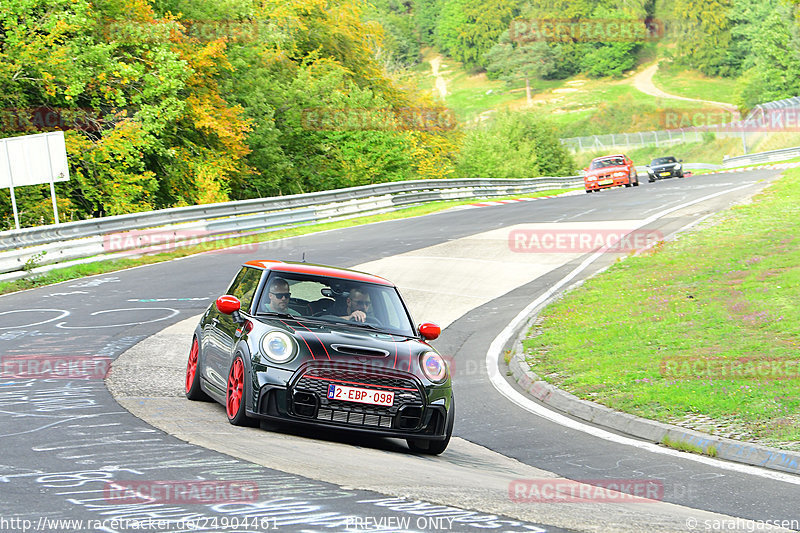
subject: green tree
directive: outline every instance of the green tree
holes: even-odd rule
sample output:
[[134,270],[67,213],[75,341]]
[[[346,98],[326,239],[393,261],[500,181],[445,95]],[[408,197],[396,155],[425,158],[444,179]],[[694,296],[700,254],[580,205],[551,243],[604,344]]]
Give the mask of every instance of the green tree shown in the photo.
[[531,105],[532,97],[530,83],[530,78],[544,78],[554,73],[557,67],[558,61],[555,49],[543,41],[525,42],[512,42],[507,31],[501,35],[497,44],[488,51],[485,56],[487,72],[490,77],[502,79],[510,83],[519,80],[524,79],[526,86],[526,93],[527,103]]
[[499,114],[488,124],[467,132],[457,161],[456,174],[460,177],[502,178],[529,178],[541,176],[560,176],[571,175],[575,170],[575,164],[569,153],[556,136],[551,126],[532,113],[525,113],[505,111]]
[[431,46],[435,45],[435,33],[442,7],[442,0],[413,0],[413,10],[416,26],[422,43]]
[[734,73],[735,66],[731,64],[731,57],[729,52],[731,45],[731,22],[729,16],[734,0],[675,0],[672,7],[672,20],[669,27],[671,35],[676,43],[678,56],[687,64],[708,75],[729,75]]
[[378,56],[387,67],[392,70],[411,67],[419,62],[421,58],[420,49],[420,38],[410,0],[403,1],[395,0],[378,0],[369,5],[365,12],[365,17],[370,20],[375,20],[381,25],[384,31],[384,35],[381,46],[377,51]]
[[478,2],[471,0],[443,0],[442,9],[436,29],[436,41],[440,48],[455,59],[464,63],[467,68],[484,67],[484,56],[494,45],[502,33],[508,29],[510,22],[518,12],[516,5],[502,0],[483,0]]
[[738,96],[740,107],[751,108],[758,104],[766,102],[800,95],[800,37],[797,26],[792,19],[792,11],[787,4],[780,2],[763,20],[758,29],[749,40],[751,47],[751,52],[746,58],[743,64],[746,69],[741,78],[741,90]]

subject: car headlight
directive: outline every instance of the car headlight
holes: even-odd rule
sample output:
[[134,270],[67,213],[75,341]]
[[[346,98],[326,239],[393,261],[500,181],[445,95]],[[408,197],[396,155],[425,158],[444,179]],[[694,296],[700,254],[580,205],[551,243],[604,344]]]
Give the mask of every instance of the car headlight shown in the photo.
[[447,377],[447,366],[445,360],[437,353],[432,351],[428,351],[420,354],[420,365],[425,376],[431,381],[435,383],[440,383],[445,381]]
[[677,164],[672,167],[676,170],[680,170],[682,166],[680,165],[682,164]]
[[615,177],[622,177],[626,175],[626,172],[618,171],[619,172],[614,172],[613,175]]
[[655,171],[651,168],[647,168],[648,175],[649,174],[653,174],[654,172]]
[[586,176],[586,180],[589,181],[596,181],[597,177],[595,176]]
[[261,342],[261,347],[264,354],[272,361],[276,363],[285,363],[289,361],[295,356],[297,351],[296,344],[290,335],[280,331],[271,331],[263,336]]

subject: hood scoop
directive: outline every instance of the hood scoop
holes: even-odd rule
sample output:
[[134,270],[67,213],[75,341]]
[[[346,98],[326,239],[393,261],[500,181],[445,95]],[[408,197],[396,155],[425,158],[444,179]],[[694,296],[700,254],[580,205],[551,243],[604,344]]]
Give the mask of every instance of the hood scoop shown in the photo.
[[381,357],[385,357],[389,355],[389,351],[375,348],[370,348],[359,346],[340,344],[332,344],[331,347],[336,351],[342,354],[354,356]]

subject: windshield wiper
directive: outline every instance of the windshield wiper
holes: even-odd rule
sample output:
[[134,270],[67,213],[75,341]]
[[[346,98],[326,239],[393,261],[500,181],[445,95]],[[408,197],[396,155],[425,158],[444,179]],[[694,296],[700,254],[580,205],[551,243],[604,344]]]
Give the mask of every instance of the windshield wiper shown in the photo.
[[384,330],[372,324],[362,322],[346,321],[348,322],[344,322],[344,324],[364,328],[368,328],[376,331],[380,331],[383,332]]

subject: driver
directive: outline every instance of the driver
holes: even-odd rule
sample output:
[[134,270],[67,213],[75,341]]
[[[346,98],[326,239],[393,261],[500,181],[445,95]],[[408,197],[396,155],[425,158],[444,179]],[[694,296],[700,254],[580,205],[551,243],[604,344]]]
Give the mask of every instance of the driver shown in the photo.
[[346,302],[347,306],[346,316],[340,317],[345,319],[360,322],[365,322],[367,318],[367,313],[371,308],[371,302],[369,293],[364,288],[356,286],[350,289]]
[[277,313],[290,314],[294,316],[300,316],[300,313],[288,306],[291,296],[288,282],[282,278],[277,278],[270,283],[268,294],[269,302],[264,307],[265,312],[273,312]]

